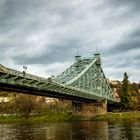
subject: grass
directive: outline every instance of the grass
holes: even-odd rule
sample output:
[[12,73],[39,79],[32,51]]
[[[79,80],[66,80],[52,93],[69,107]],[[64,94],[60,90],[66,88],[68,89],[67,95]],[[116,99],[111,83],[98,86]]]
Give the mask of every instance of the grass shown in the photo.
[[25,123],[29,122],[34,123],[49,122],[55,122],[70,121],[77,121],[81,119],[81,116],[72,115],[67,113],[44,113],[46,114],[38,115],[33,115],[31,116],[27,119],[24,118],[24,117],[16,115],[14,117],[13,115],[7,116],[2,116],[1,114],[0,119],[0,123]]
[[0,118],[0,123],[35,123],[50,122],[54,122],[71,121],[82,121],[86,120],[95,121],[108,121],[125,120],[140,120],[140,112],[131,112],[115,113],[110,113],[103,115],[88,116],[72,115],[68,113],[54,113],[48,112],[50,113],[45,113],[41,115],[33,115],[31,116],[27,119],[26,119],[23,117],[18,115],[4,116],[1,115]]
[[23,117],[19,116],[12,116],[14,115],[9,116],[5,116],[1,115],[0,118],[0,123],[16,123],[23,122],[23,120],[25,120]]
[[47,114],[32,116],[30,118],[31,120],[37,122],[57,122],[60,121],[58,122],[65,121],[75,121],[80,120],[80,116],[76,116],[66,113],[45,113]]
[[91,118],[90,120],[95,120],[93,121],[97,120],[96,121],[98,120],[103,121],[101,120],[105,121],[109,121],[122,120],[135,120],[133,119],[137,120],[135,119],[140,120],[140,112],[121,112],[119,113],[110,113],[103,115],[97,115]]

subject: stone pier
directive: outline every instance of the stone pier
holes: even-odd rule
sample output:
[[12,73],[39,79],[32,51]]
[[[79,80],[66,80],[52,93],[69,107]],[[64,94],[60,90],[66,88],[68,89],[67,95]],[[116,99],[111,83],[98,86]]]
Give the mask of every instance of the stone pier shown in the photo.
[[86,103],[82,102],[74,102],[74,100],[72,104],[73,108],[73,113],[77,115],[91,115],[106,114],[107,112],[107,100],[103,100],[99,102]]

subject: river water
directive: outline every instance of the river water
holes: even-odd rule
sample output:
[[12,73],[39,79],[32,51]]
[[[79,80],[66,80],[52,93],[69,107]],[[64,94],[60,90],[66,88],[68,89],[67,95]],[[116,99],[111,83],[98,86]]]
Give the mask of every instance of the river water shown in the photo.
[[78,122],[68,122],[52,123],[32,124],[0,124],[0,140],[140,140],[140,121],[114,122],[111,123],[106,121],[80,121]]

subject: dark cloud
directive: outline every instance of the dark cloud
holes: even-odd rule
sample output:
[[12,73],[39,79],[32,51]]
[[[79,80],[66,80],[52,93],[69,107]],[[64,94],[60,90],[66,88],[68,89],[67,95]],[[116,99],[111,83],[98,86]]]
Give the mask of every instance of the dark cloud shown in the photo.
[[114,0],[116,1],[112,0],[107,0],[104,2],[108,2],[108,4],[115,6],[129,5],[132,6],[134,11],[137,10],[139,11],[140,10],[139,5],[140,7],[140,1],[138,0]]
[[137,29],[132,31],[130,35],[129,36],[130,38],[135,39],[136,37],[136,39],[140,38],[140,28]]
[[140,40],[133,40],[129,39],[131,40],[124,40],[126,41],[122,42],[121,43],[116,45],[115,48],[110,49],[110,53],[112,54],[116,53],[114,54],[119,54],[117,53],[122,54],[125,52],[129,52],[127,51],[132,50],[139,49],[140,47]]
[[[140,49],[140,38],[139,40],[140,36],[140,28],[139,28],[135,30],[134,30],[128,35],[122,37],[122,38],[116,45],[112,46],[112,48],[107,50],[106,55],[110,54],[111,55],[118,55],[122,56],[121,55],[128,52],[129,54],[129,51],[133,50],[137,50]],[[135,56],[135,54],[131,54],[134,55],[131,57]]]
[[[106,59],[103,62],[103,67],[108,70],[106,72],[108,76],[113,77],[120,77],[119,74],[126,70],[135,72],[135,73],[139,74],[140,53],[139,55],[140,47],[140,13],[139,15],[140,7],[140,0],[101,0],[94,2],[91,0],[86,1],[82,0],[71,1],[59,0],[4,0],[0,2],[0,63],[7,65],[7,62],[11,67],[20,66],[24,64],[27,65],[34,66],[34,70],[36,65],[42,67],[47,65],[51,66],[49,73],[57,71],[58,66],[54,65],[57,63],[62,64],[65,62],[72,62],[76,53],[77,48],[79,49],[79,53],[86,56],[91,56],[95,49],[95,45],[101,46],[101,50],[103,54],[103,59]],[[38,69],[33,71],[40,71],[38,66]],[[66,67],[61,65],[64,69]]]
[[140,63],[140,55],[135,56],[134,58],[136,61],[139,60],[139,65]]
[[60,45],[62,46],[60,46],[56,44],[54,44],[45,48],[47,49],[43,51],[40,55],[34,54],[32,57],[23,55],[18,55],[13,57],[13,61],[14,60],[16,64],[49,64],[57,62],[63,62],[72,60],[74,56],[75,53],[76,55],[76,47],[79,47],[79,41],[75,40],[71,40],[69,41],[65,41]]

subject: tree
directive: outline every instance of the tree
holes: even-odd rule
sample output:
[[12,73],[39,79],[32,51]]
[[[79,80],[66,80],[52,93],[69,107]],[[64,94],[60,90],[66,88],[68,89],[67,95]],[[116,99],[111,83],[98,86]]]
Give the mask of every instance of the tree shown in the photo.
[[36,105],[36,96],[21,94],[19,94],[16,98],[15,103],[16,101],[16,107],[18,110],[20,114],[26,118],[28,118],[30,114]]
[[132,101],[130,87],[128,77],[126,72],[125,71],[122,83],[122,90],[121,101],[121,105],[122,109],[128,110],[132,109],[133,106]]

